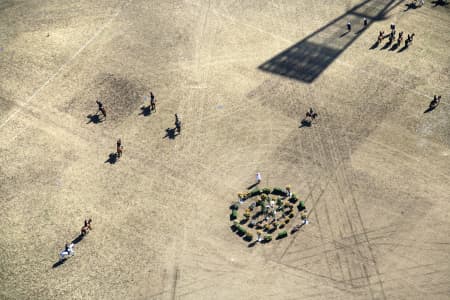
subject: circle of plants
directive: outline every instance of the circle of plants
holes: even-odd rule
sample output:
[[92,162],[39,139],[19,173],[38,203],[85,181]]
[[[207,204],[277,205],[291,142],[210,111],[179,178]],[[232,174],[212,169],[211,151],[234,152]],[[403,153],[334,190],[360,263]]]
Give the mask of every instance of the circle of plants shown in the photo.
[[[239,201],[233,203],[230,207],[231,211],[230,218],[232,222],[231,229],[239,236],[249,243],[254,242],[269,243],[273,238],[282,239],[289,235],[288,231],[293,225],[294,218],[300,213],[302,213],[302,219],[306,218],[305,211],[305,202],[299,200],[296,194],[292,193],[288,185],[285,189],[279,188],[256,188],[248,192],[238,194]],[[291,232],[295,232],[293,227]]]

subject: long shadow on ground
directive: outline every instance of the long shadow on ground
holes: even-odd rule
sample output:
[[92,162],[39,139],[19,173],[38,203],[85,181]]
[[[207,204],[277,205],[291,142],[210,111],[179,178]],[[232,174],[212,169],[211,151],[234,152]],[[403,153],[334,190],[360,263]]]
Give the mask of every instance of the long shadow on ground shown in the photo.
[[[404,1],[402,0],[365,0],[348,11],[306,37],[301,41],[275,56],[258,67],[260,70],[284,76],[308,83],[311,83],[361,35],[374,21],[378,21],[384,19],[388,12]],[[349,20],[355,27],[360,26],[359,31],[346,33],[346,24]],[[364,28],[361,20],[365,17],[368,21],[368,25]]]

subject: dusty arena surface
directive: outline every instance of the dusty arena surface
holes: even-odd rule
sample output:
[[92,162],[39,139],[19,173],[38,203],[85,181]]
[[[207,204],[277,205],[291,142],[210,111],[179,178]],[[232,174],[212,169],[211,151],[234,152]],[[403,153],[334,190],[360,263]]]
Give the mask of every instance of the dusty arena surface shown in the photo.
[[[158,0],[44,0],[1,0],[0,13],[0,299],[412,299],[450,299],[450,6],[443,1],[426,0],[424,6],[415,8],[400,0]],[[230,230],[229,205],[254,181],[256,172],[262,172],[262,186],[284,186],[288,183],[306,204],[310,223],[289,238],[251,247]],[[374,44],[380,30],[388,32],[391,22],[406,34],[415,33],[413,45],[406,49]],[[74,246],[75,256],[58,265],[58,255],[65,243],[76,238],[86,216],[93,218],[93,231]],[[309,106],[316,109],[320,117],[309,127],[299,125]],[[174,113],[179,114],[183,126],[180,136],[166,136],[167,129],[174,127]],[[104,122],[96,118],[96,99],[102,99],[108,113]],[[157,98],[157,111],[149,115],[145,108],[151,90]],[[439,107],[424,114],[434,94],[443,95]],[[116,139],[123,139],[123,157],[115,162]],[[346,34],[346,22],[352,22],[352,31]],[[362,23],[364,17],[370,22],[364,29]]]

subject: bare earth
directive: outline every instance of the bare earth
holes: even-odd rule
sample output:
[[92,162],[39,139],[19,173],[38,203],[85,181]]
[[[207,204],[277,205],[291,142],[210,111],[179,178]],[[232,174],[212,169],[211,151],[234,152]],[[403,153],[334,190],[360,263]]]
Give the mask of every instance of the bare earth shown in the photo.
[[[436,5],[427,0],[424,7],[407,10],[406,1],[384,0],[251,0],[239,1],[173,0],[155,1],[133,0],[56,0],[34,1],[0,0],[0,139],[0,299],[450,299],[450,5]],[[229,206],[252,182],[257,171],[263,175],[262,186],[284,186],[289,183],[309,209],[310,223],[290,238],[250,248],[230,230]],[[391,21],[397,24],[397,32],[416,33],[413,45],[406,50],[377,47],[370,50],[380,30],[388,31]],[[58,267],[52,268],[65,242],[76,238],[85,217],[92,217],[94,230],[74,247],[76,255]],[[298,128],[300,120],[311,105],[319,112],[319,120],[311,127]],[[95,99],[102,99],[109,115],[105,122],[90,122],[89,116],[97,111]],[[182,134],[172,139],[165,137],[166,128],[173,127],[174,113],[179,113],[183,126]],[[151,90],[158,100],[156,114],[147,115],[140,109]],[[124,146],[123,158],[114,164],[107,161],[119,136]],[[434,93],[442,95],[443,101],[434,111],[424,113]],[[353,23],[352,32],[343,36],[348,19]],[[361,31],[363,16],[369,18],[369,27]]]

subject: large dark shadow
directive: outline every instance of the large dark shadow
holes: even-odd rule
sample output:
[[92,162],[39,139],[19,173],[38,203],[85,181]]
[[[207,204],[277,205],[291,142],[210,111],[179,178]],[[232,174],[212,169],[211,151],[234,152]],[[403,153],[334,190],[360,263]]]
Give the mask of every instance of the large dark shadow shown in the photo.
[[[308,83],[311,83],[360,36],[360,34],[376,21],[383,20],[386,14],[405,0],[365,0],[348,11],[306,37],[301,41],[275,56],[258,67],[260,70],[284,76]],[[346,24],[349,20],[357,34],[347,34]],[[364,28],[362,21],[364,17],[368,19],[368,25]]]

